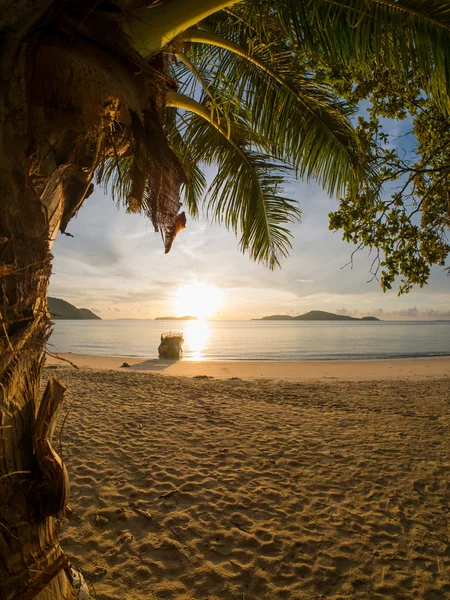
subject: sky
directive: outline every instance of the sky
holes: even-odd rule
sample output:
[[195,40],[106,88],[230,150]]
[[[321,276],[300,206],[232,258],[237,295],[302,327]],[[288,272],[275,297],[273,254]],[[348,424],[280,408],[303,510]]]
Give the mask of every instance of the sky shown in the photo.
[[376,280],[369,282],[372,258],[367,250],[356,253],[353,268],[346,266],[354,247],[343,241],[340,233],[328,230],[328,213],[336,209],[337,201],[331,199],[314,183],[299,182],[288,187],[287,191],[297,199],[302,212],[302,222],[293,226],[293,248],[289,258],[282,261],[281,269],[271,271],[263,265],[255,263],[239,251],[237,238],[223,226],[213,225],[203,218],[195,220],[188,216],[187,228],[179,233],[169,254],[165,255],[161,236],[155,233],[150,222],[142,215],[128,214],[99,189],[87,200],[66,229],[74,238],[59,234],[53,247],[54,262],[49,295],[66,300],[80,308],[89,308],[103,319],[133,318],[142,319],[189,314],[192,303],[180,299],[180,288],[200,282],[217,288],[218,303],[214,302],[212,319],[251,319],[273,314],[300,315],[310,310],[321,310],[358,317],[373,315],[385,320],[407,320],[450,319],[450,279],[442,268],[434,268],[428,285],[399,298],[395,289],[384,294]]

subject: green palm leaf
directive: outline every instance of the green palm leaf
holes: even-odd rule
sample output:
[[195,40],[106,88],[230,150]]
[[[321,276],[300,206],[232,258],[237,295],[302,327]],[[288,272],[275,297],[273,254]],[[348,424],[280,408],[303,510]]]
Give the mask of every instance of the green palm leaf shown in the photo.
[[[352,110],[310,75],[298,74],[291,54],[286,50],[268,53],[263,45],[252,44],[252,52],[242,49],[246,56],[239,55],[234,49],[216,47],[212,49],[206,44],[196,44],[190,55],[190,59],[208,87],[208,92],[216,98],[222,99],[223,117],[231,121],[238,106],[250,126],[272,143],[272,150],[280,159],[287,160],[293,164],[299,176],[307,179],[314,178],[331,194],[342,193],[350,181],[363,176],[363,167],[360,162],[358,143],[349,119]],[[193,39],[209,38],[193,33]]]
[[286,33],[295,44],[306,44],[317,51],[324,52],[334,60],[369,68],[373,60],[381,61],[386,68],[394,68],[404,75],[406,82],[411,68],[422,75],[425,88],[449,111],[450,105],[448,97],[450,87],[450,3],[437,0],[344,0],[338,2],[327,0],[276,0],[272,5],[280,16]]
[[[290,177],[290,167],[266,153],[262,154],[252,149],[264,146],[264,140],[258,139],[258,135],[243,124],[233,126],[233,138],[240,139],[239,144],[235,141],[227,138],[225,131],[217,124],[213,125],[206,117],[207,113],[203,117],[196,114],[182,113],[180,117],[179,137],[189,149],[189,156],[192,164],[215,165],[217,171],[208,191],[206,206],[207,215],[219,223],[223,223],[240,237],[240,247],[242,251],[247,251],[253,259],[267,264],[271,269],[279,264],[280,257],[286,256],[291,245],[288,225],[299,218],[300,212],[294,200],[287,198],[280,194],[283,183]],[[178,153],[177,146],[173,148]]]
[[[188,144],[178,128],[175,121],[166,127],[166,132],[168,140],[175,152],[183,168],[186,175],[186,180],[181,189],[183,197],[183,201],[191,215],[195,217],[198,216],[203,200],[207,185],[205,175],[197,163],[200,160],[195,155],[194,149]],[[174,110],[168,113],[175,114]]]

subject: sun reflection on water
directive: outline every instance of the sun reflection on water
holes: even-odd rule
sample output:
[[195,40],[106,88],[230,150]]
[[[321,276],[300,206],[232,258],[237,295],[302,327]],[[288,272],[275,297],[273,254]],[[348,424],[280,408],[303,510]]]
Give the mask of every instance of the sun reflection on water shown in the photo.
[[195,321],[191,321],[188,323],[184,332],[184,352],[185,358],[189,358],[195,360],[204,360],[203,353],[209,337],[210,329],[207,322],[203,320],[199,320]]

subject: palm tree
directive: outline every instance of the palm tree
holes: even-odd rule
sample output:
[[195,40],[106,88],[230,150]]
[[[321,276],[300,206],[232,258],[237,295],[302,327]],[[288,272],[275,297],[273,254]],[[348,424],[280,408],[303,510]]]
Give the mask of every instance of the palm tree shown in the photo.
[[[207,208],[211,216],[239,234],[241,249],[272,267],[290,250],[289,223],[300,216],[296,203],[282,195],[282,184],[290,177],[316,178],[329,193],[339,193],[354,186],[371,186],[375,174],[365,168],[364,149],[359,146],[350,121],[351,110],[314,76],[310,66],[311,48],[344,61],[363,61],[376,56],[407,74],[410,52],[416,52],[421,70],[434,69],[427,83],[444,107],[448,101],[449,11],[429,0],[329,1],[209,0],[40,0],[0,0],[1,53],[0,84],[0,278],[0,589],[2,599],[72,598],[72,587],[66,559],[59,546],[55,519],[64,509],[68,495],[67,472],[50,442],[65,388],[52,378],[41,400],[39,394],[45,347],[50,331],[46,297],[51,268],[51,245],[93,190],[93,181],[111,186],[114,197],[130,211],[144,211],[163,235],[168,252],[178,229],[184,225],[180,189],[189,213],[196,214],[207,184],[200,168],[213,163],[218,169],[209,191]],[[400,32],[396,53],[388,52],[397,28]]]

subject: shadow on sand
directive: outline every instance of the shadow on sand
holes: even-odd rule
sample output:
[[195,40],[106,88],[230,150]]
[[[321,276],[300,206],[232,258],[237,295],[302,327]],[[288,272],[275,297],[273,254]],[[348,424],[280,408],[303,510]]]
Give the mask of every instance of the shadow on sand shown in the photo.
[[173,364],[178,363],[180,360],[158,359],[149,359],[131,366],[131,370],[156,371],[161,371],[167,368]]

